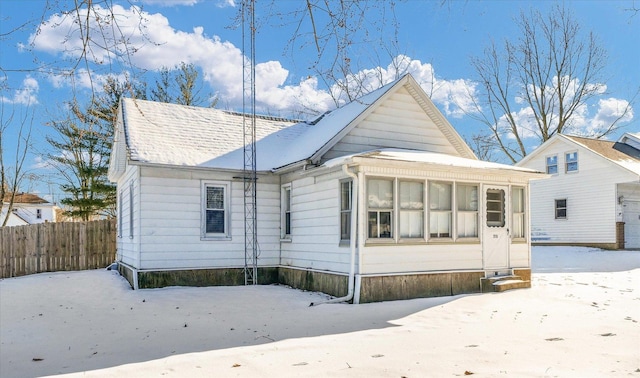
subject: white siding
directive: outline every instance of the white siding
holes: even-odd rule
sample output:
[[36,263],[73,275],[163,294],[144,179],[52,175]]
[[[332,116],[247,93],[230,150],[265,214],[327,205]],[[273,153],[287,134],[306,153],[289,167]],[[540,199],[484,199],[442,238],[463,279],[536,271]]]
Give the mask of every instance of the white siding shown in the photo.
[[[634,179],[633,175],[615,164],[586,149],[558,138],[553,144],[546,147],[543,152],[522,166],[542,171],[546,171],[546,157],[554,154],[558,155],[558,173],[547,179],[531,182],[531,205],[532,241],[543,243],[615,243],[616,203],[616,182],[629,182]],[[578,150],[578,172],[565,173],[565,153]],[[567,219],[555,219],[555,199],[567,199]]]
[[[128,166],[125,172],[120,178],[117,184],[118,199],[117,208],[117,216],[123,219],[118,219],[117,244],[117,259],[122,262],[135,268],[140,268],[139,253],[140,253],[139,234],[139,227],[135,226],[139,224],[139,186],[140,182],[139,177],[139,168],[135,166]],[[130,212],[133,205],[133,237],[130,237],[131,224],[130,219]],[[130,202],[131,183],[133,183],[133,192],[134,204]]]
[[391,148],[402,148],[442,153],[459,156],[456,150],[407,90],[403,88],[395,93],[359,124],[347,135],[323,156],[323,160],[384,147]]
[[[244,267],[244,193],[242,181],[233,179],[234,174],[182,169],[167,169],[143,167],[141,176],[140,203],[141,208],[140,233],[142,269],[185,269],[239,267]],[[279,248],[279,178],[271,176],[259,176],[257,190],[258,247],[259,251],[258,265],[263,266],[274,266],[278,264]],[[230,238],[218,239],[203,239],[201,234],[202,200],[202,181],[227,182],[230,190]]]
[[341,173],[332,173],[317,178],[310,177],[294,180],[291,184],[291,218],[291,242],[282,242],[281,265],[347,273],[350,268],[350,249],[348,245],[340,246],[340,223],[339,210],[340,178],[347,178]]

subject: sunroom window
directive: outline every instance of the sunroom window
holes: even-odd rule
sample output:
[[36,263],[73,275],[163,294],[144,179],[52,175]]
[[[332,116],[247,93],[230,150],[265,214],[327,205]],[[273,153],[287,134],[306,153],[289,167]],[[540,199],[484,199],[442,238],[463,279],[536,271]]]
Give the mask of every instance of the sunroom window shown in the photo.
[[513,187],[512,190],[512,238],[525,238],[525,205],[524,188],[520,187]]
[[467,237],[478,237],[478,186],[474,185],[460,184],[456,186],[457,218],[457,236],[462,238]]
[[393,180],[381,179],[369,179],[367,183],[368,203],[368,238],[393,238],[393,204],[394,200],[393,195]]
[[429,221],[429,235],[433,238],[447,238],[451,237],[452,221],[452,183],[433,182],[429,182],[429,210],[430,214]]
[[400,197],[400,238],[422,238],[424,235],[424,185],[422,182],[400,181],[399,185]]

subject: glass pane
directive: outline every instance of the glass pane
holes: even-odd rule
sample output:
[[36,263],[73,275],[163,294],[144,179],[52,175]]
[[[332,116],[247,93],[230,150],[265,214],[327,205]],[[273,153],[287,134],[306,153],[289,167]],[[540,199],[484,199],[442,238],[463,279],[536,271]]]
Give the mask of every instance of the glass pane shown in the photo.
[[450,237],[451,221],[451,212],[430,212],[430,237]]
[[289,188],[285,188],[284,198],[285,204],[284,202],[284,207],[285,211],[290,211],[291,209],[291,191]]
[[431,210],[451,210],[451,184],[447,183],[429,182],[429,205]]
[[393,208],[393,181],[388,180],[374,179],[368,179],[368,206],[371,208]]
[[400,205],[401,209],[423,209],[423,184],[419,182],[400,182]]
[[573,171],[577,171],[578,167],[578,163],[577,162],[573,162],[571,163],[567,163],[567,170],[568,172]]
[[206,187],[206,209],[224,209],[224,188],[220,187]]
[[487,226],[492,227],[505,227],[505,194],[504,190],[490,189],[486,192],[487,199],[486,208],[486,212]]
[[522,188],[513,188],[512,193],[512,212],[515,213],[523,213],[524,211],[524,189]]
[[351,182],[342,182],[341,185],[341,210],[350,210],[351,208]]
[[379,237],[382,238],[390,238],[392,237],[391,226],[391,212],[381,212],[379,213],[380,219],[380,232]]
[[369,212],[368,215],[368,237],[371,238],[377,238],[378,236],[378,213],[374,211],[375,212]]
[[457,229],[458,233],[458,237],[478,237],[478,217],[476,212],[463,212],[458,214]]
[[290,212],[286,212],[285,217],[285,233],[286,235],[290,235],[291,233],[291,214]]
[[341,214],[341,240],[349,240],[350,238],[351,221],[350,212],[344,212],[342,213]]
[[524,236],[524,214],[514,214],[513,221],[513,236],[517,238],[523,238]]
[[206,210],[206,233],[224,233],[224,211],[216,210]]
[[400,236],[403,238],[416,238],[423,237],[423,232],[424,228],[423,221],[423,212],[419,211],[405,211],[400,213]]
[[558,209],[556,212],[556,218],[566,218],[566,209]]
[[467,211],[478,211],[478,186],[462,185],[457,185],[457,198],[458,210]]
[[556,200],[556,208],[566,208],[566,200]]

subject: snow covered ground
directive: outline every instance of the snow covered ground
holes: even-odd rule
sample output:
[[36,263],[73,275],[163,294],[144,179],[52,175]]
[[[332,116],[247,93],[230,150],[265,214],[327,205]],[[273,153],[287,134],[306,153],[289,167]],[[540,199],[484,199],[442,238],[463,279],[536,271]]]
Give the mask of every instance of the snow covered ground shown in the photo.
[[195,377],[243,377],[266,376],[291,377],[433,377],[452,376],[569,377],[640,376],[640,251],[603,251],[591,248],[533,247],[533,288],[497,293],[410,300],[357,305],[331,304],[309,307],[309,303],[323,300],[327,296],[278,286],[186,288],[178,287],[133,291],[117,273],[105,270],[47,273],[0,281],[0,377],[23,377],[64,374],[92,377],[152,376]]

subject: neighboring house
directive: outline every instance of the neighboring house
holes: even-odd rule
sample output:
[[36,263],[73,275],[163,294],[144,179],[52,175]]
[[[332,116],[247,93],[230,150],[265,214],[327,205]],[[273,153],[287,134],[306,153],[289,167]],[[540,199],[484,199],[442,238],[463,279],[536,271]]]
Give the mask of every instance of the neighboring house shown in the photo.
[[[57,208],[54,204],[49,202],[34,194],[26,193],[16,193],[14,200],[12,211],[6,226],[15,226],[33,224],[48,222],[55,222],[56,218],[55,209]],[[0,225],[4,221],[10,200],[10,193],[5,195],[2,211],[0,213]]]
[[[256,117],[256,131],[258,284],[280,283],[364,302],[478,292],[495,288],[486,277],[518,275],[520,286],[530,287],[530,259],[528,181],[545,175],[529,169],[479,161],[410,75],[406,76],[311,122],[299,122],[269,117]],[[129,99],[121,100],[108,177],[118,186],[118,267],[134,288],[180,285],[223,285],[244,284],[245,251],[243,115],[233,112]]]
[[600,247],[610,249],[640,249],[640,133],[626,133],[616,142],[578,137],[558,134],[551,138],[517,164],[517,166],[545,171],[551,175],[550,179],[533,182],[531,188],[531,208],[532,240],[533,244],[554,245],[579,245]]

